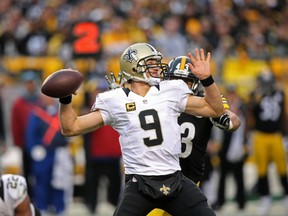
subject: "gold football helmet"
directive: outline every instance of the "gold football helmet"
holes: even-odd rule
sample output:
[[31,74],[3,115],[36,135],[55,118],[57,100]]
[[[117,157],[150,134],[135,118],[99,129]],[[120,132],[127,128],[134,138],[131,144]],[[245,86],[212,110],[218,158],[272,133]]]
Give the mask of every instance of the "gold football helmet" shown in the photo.
[[[126,82],[132,80],[146,82],[150,85],[158,85],[163,78],[163,74],[167,67],[167,64],[161,62],[163,57],[161,53],[156,50],[153,46],[147,43],[137,43],[128,47],[122,54],[120,58],[120,67],[122,75],[122,81]],[[156,76],[155,71],[156,70],[157,74]]]

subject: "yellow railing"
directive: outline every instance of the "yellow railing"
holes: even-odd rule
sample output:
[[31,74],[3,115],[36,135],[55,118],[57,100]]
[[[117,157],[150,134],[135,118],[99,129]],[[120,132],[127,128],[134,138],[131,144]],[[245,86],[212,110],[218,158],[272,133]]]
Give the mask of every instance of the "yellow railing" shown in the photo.
[[[223,64],[223,72],[218,72],[214,61],[212,61],[211,69],[213,74],[216,76],[222,76],[223,84],[230,83],[236,84],[238,87],[239,93],[245,97],[251,90],[254,86],[254,80],[258,73],[265,67],[270,66],[278,79],[282,82],[284,87],[287,87],[288,73],[288,57],[283,58],[273,58],[268,62],[261,60],[252,60],[248,58],[226,58]],[[71,65],[66,65],[61,59],[52,56],[40,57],[31,57],[19,56],[17,57],[4,57],[0,59],[5,69],[12,73],[16,74],[25,69],[33,69],[42,71],[42,78],[44,79],[53,72],[63,68],[70,67],[79,71],[84,74],[89,71],[97,69],[97,60],[90,58],[81,58],[75,59]],[[117,74],[119,70],[118,58],[108,59],[108,71],[106,72],[112,71]]]

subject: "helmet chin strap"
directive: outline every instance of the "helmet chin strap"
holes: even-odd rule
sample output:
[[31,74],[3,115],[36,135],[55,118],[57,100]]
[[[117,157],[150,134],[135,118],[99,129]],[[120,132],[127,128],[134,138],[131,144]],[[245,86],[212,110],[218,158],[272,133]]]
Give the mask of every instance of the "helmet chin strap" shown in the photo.
[[[122,72],[124,76],[123,75],[123,80],[127,81],[129,80],[133,80],[137,81],[144,82],[148,83],[150,86],[154,86],[159,85],[159,84],[161,80],[161,78],[151,77],[152,76],[148,77],[147,76],[144,72],[143,77],[143,78],[138,77],[136,76],[132,76],[132,75],[127,73],[124,71],[122,71]],[[126,76],[128,77],[125,77]]]
[[150,86],[154,86],[159,85],[159,84],[161,80],[160,78],[153,77],[149,76],[151,77],[147,77],[147,76],[145,73],[143,74],[146,81]]

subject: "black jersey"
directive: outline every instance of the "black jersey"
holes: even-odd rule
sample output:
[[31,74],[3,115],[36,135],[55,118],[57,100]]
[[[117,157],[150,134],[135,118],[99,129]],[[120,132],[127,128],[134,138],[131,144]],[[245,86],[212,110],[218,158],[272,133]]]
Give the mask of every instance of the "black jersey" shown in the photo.
[[276,132],[280,132],[282,129],[282,122],[284,118],[284,114],[285,110],[284,105],[285,96],[283,91],[279,90],[277,90],[272,93],[268,95],[263,95],[259,96],[256,92],[251,94],[251,99],[253,111],[253,114],[255,118],[255,129],[264,132],[271,133]]
[[178,122],[181,128],[182,152],[180,156],[180,164],[183,174],[190,179],[197,183],[203,176],[205,172],[206,150],[207,146],[210,136],[213,125],[209,119],[210,118],[198,117],[194,116],[186,114],[187,113],[182,113],[178,118]]

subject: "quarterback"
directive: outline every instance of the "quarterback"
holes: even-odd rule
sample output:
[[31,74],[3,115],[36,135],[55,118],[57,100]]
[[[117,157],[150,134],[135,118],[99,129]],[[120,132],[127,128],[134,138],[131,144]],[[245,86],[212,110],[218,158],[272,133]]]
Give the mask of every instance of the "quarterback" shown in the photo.
[[120,58],[120,67],[123,78],[130,84],[131,88],[120,88],[98,94],[90,114],[77,116],[71,104],[72,96],[60,98],[60,118],[62,133],[66,136],[73,136],[83,134],[108,124],[118,131],[125,169],[126,179],[125,191],[115,211],[114,216],[146,216],[153,208],[161,208],[173,215],[186,216],[196,215],[215,216],[213,210],[208,206],[207,199],[203,193],[194,182],[183,175],[179,164],[179,155],[181,151],[181,131],[177,120],[182,111],[192,115],[198,115],[208,117],[220,117],[224,112],[220,92],[210,73],[210,53],[205,54],[203,49],[195,49],[195,58],[190,52],[188,55],[192,63],[188,66],[200,80],[205,89],[205,97],[198,97],[191,95],[191,91],[182,80],[169,80],[160,82],[167,65],[162,62],[162,54],[149,44],[143,43],[137,43],[128,47],[122,54]]

